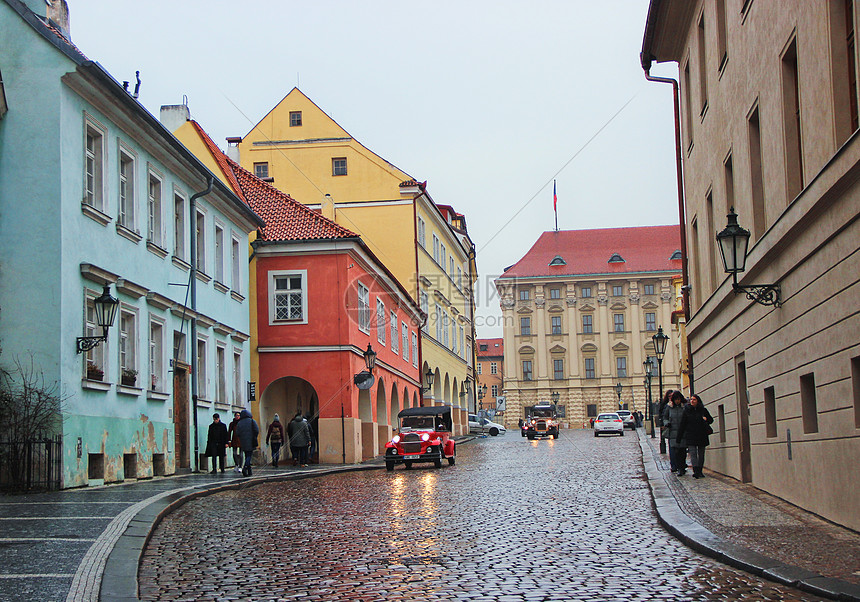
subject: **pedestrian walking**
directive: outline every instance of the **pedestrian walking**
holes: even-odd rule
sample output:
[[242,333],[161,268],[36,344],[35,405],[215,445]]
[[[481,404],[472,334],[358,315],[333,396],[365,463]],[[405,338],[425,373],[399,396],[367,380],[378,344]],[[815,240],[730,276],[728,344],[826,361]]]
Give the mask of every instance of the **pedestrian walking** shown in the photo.
[[241,417],[240,412],[235,412],[234,417],[229,426],[228,433],[229,446],[231,446],[234,463],[234,471],[241,474],[241,447],[238,435],[236,432],[236,427],[239,422]]
[[670,469],[679,476],[683,476],[686,472],[686,444],[684,439],[678,435],[681,421],[684,411],[684,403],[685,399],[683,395],[680,391],[673,391],[670,402],[664,411],[663,418],[663,423],[667,428],[666,439],[669,447]]
[[212,458],[212,469],[209,474],[216,474],[217,467],[220,460],[220,472],[224,472],[225,468],[226,452],[226,448],[228,441],[228,434],[226,425],[220,421],[220,416],[216,412],[213,416],[213,422],[209,425],[205,456]]
[[242,470],[243,476],[252,476],[252,471],[251,462],[254,449],[258,446],[259,426],[247,409],[243,409],[240,413],[240,419],[236,426],[235,432],[238,434],[240,448],[244,458]]
[[280,450],[285,438],[283,427],[279,420],[279,415],[276,413],[272,422],[269,426],[267,431],[266,444],[271,445],[272,459],[272,466],[277,468],[278,466]]
[[311,437],[309,426],[307,422],[303,417],[300,411],[295,416],[288,426],[289,442],[293,459],[293,465],[307,466],[307,452]]
[[310,435],[310,442],[308,448],[308,463],[311,463],[318,449],[318,417],[313,416],[312,414],[308,414],[304,417],[308,424]]
[[663,426],[663,417],[666,407],[668,407],[672,395],[674,391],[668,388],[664,394],[658,405],[657,412],[657,426],[660,427],[660,453],[662,454],[667,453],[666,440],[666,430]]
[[709,435],[713,433],[712,424],[713,418],[703,404],[700,397],[694,394],[690,398],[690,402],[685,408],[681,418],[679,426],[678,437],[685,441],[690,458],[694,478],[702,478],[705,453],[705,449],[709,444]]

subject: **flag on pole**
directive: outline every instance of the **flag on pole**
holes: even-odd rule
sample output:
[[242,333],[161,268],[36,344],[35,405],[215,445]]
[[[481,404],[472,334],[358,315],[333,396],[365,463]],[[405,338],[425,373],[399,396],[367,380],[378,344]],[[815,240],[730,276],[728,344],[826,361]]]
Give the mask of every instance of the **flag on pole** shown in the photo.
[[556,186],[556,182],[554,179],[553,186],[553,203],[555,219],[555,231],[558,231],[557,208],[557,199]]

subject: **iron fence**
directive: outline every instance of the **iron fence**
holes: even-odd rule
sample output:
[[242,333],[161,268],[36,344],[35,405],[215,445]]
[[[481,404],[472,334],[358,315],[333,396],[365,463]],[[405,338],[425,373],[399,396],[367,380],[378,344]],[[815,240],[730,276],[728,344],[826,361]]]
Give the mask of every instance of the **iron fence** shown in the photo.
[[52,437],[39,436],[25,439],[0,439],[0,491],[8,492],[23,491],[55,490],[60,488],[61,478],[61,466],[62,438],[60,434]]

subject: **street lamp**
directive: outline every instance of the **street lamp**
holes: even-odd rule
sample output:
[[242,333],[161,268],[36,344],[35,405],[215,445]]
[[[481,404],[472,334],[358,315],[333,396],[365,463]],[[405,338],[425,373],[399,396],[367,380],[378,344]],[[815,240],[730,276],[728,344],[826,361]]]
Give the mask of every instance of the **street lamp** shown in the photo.
[[[663,400],[662,366],[663,357],[665,356],[666,347],[669,337],[663,333],[662,326],[659,326],[657,334],[652,336],[652,337],[658,364],[658,379],[660,400]],[[660,453],[666,453],[666,445],[661,433],[660,446]]]
[[428,366],[428,369],[424,376],[426,385],[421,387],[422,394],[428,392],[432,388],[434,381],[434,374]]
[[555,391],[551,393],[552,404],[556,405],[558,403],[560,396],[559,392]]
[[759,304],[780,307],[780,284],[752,285],[738,285],[737,274],[745,271],[745,263],[750,236],[750,232],[738,224],[737,217],[732,206],[729,214],[726,228],[715,235],[720,250],[725,272],[732,275],[732,286],[735,293],[744,292],[749,300]]
[[618,382],[615,387],[616,392],[618,397],[618,407],[620,411],[622,408],[622,403],[621,399],[623,388],[622,382]]
[[108,330],[113,324],[118,308],[118,300],[110,295],[110,285],[105,283],[102,295],[93,300],[96,322],[102,329],[102,335],[81,337],[76,337],[76,354],[89,351],[95,347],[101,342],[107,340]]
[[369,343],[366,350],[363,354],[368,373],[369,372],[372,372],[375,366],[377,355],[377,353],[373,351],[371,344]]
[[647,392],[648,403],[646,409],[650,413],[651,438],[655,438],[654,423],[654,411],[651,388],[652,373],[653,367],[653,361],[649,355],[643,365],[645,369],[645,384]]
[[479,410],[483,410],[483,403],[482,401],[486,394],[487,388],[486,384],[482,385],[484,386],[479,386],[477,389],[479,404]]

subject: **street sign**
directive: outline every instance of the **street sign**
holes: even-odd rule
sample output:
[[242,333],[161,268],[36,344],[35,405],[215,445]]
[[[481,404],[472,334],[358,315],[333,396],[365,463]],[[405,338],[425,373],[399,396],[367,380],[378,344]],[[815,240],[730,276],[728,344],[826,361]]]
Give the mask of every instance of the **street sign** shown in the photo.
[[496,412],[502,412],[506,411],[506,396],[497,396],[496,399]]

